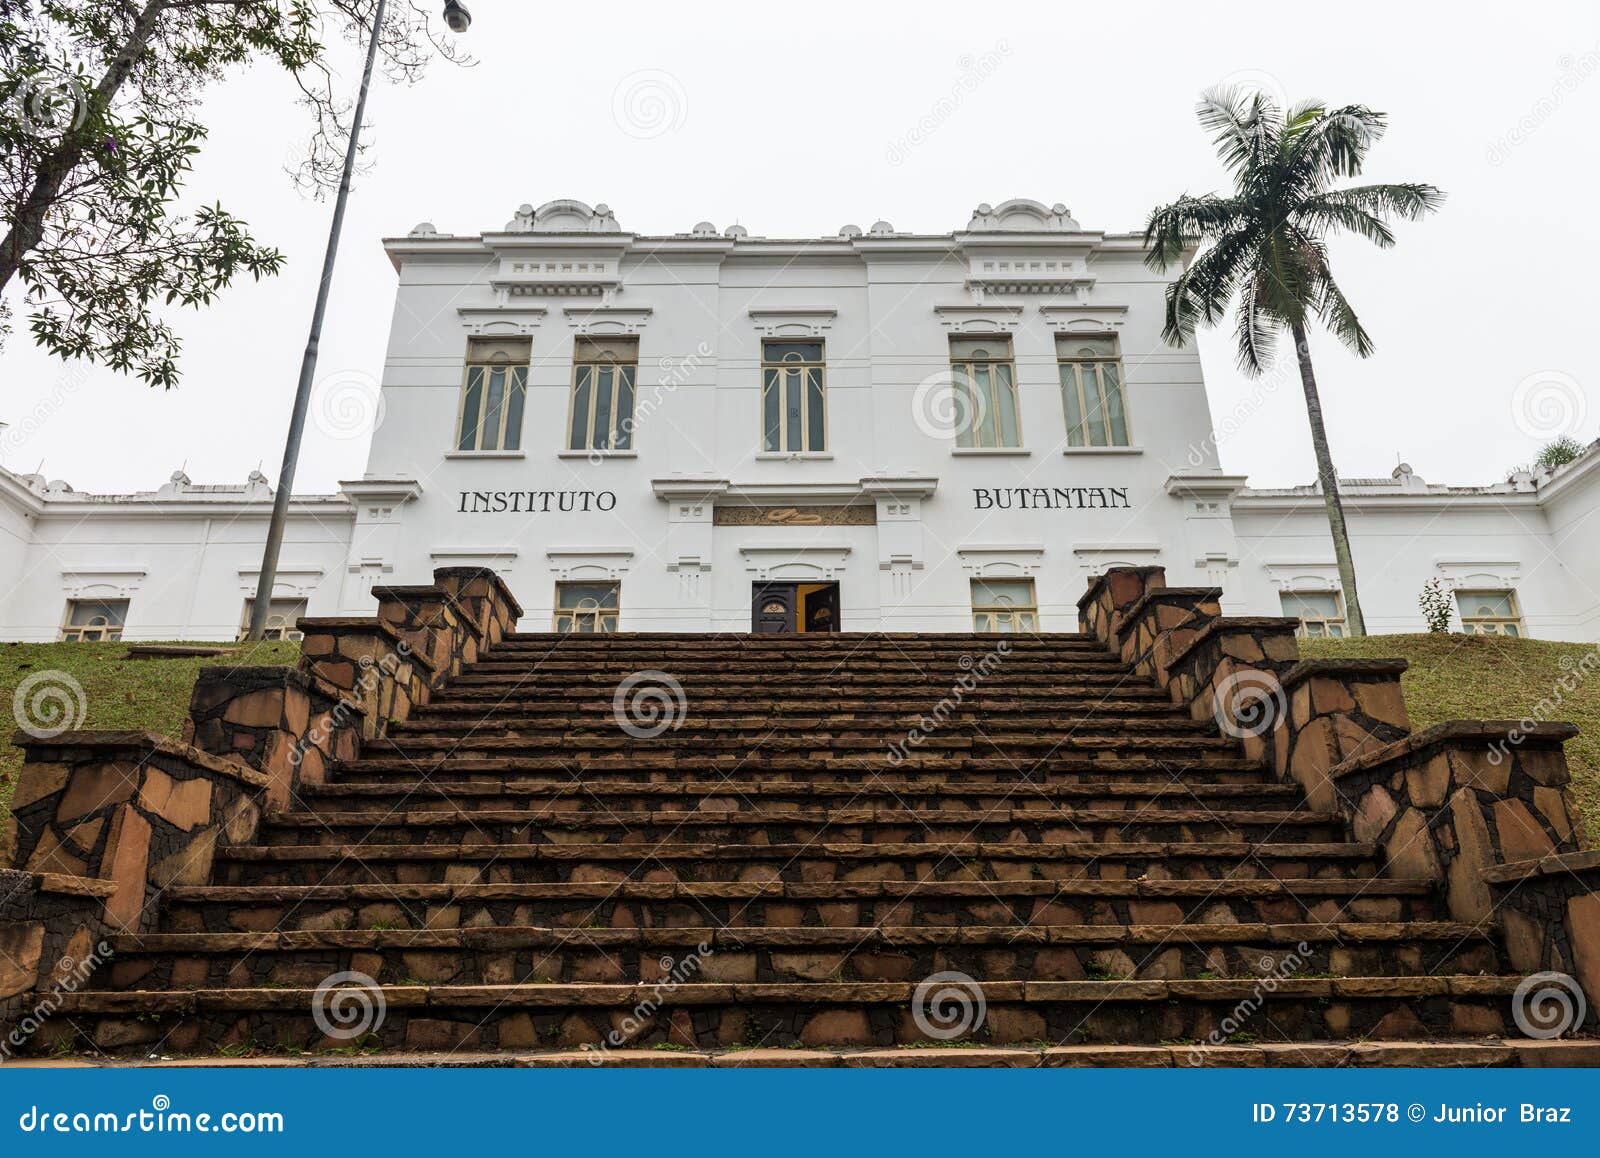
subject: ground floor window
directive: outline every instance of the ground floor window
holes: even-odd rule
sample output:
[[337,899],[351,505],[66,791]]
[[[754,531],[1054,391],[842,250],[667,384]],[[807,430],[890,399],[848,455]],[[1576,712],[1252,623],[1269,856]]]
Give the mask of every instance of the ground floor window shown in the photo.
[[84,641],[121,640],[130,601],[120,600],[70,600],[60,637],[64,641]]
[[1296,635],[1314,638],[1327,637],[1340,638],[1347,634],[1344,610],[1340,594],[1336,592],[1281,592],[1282,614],[1301,620]]
[[[300,641],[304,636],[298,629],[298,621],[307,614],[307,599],[279,599],[275,598],[270,601],[263,639]],[[243,640],[248,634],[253,613],[254,598],[246,598],[238,639]]]
[[556,605],[553,629],[559,633],[603,633],[617,631],[620,584],[615,582],[564,582],[556,584]]
[[1037,631],[1037,606],[1033,579],[1015,580],[975,580],[971,581],[974,630],[979,633],[1010,633]]
[[1456,590],[1456,597],[1464,632],[1468,634],[1522,637],[1525,633],[1514,592],[1510,590]]

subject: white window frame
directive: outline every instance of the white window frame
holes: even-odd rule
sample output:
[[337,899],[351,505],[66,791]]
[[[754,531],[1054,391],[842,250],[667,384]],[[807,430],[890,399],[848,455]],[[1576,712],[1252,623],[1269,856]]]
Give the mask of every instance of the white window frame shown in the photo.
[[[1455,589],[1454,594],[1464,633],[1476,635],[1497,635],[1516,638],[1528,638],[1516,589],[1511,587],[1498,588],[1474,586]],[[1467,611],[1467,596],[1484,595],[1506,596],[1513,613],[1509,616],[1468,616]]]
[[[522,425],[525,419],[528,369],[532,341],[525,338],[470,338],[458,401],[452,452],[460,454],[520,453]],[[492,374],[503,372],[502,399],[491,432],[487,402]],[[471,435],[468,439],[468,398],[473,388],[475,371],[480,379],[476,414],[471,416]]]
[[[972,578],[969,582],[969,598],[972,604],[973,630],[979,634],[1036,634],[1039,630],[1038,599],[1036,582],[1032,576],[990,576]],[[1025,583],[1032,597],[1030,604],[1009,604],[1005,603],[979,604],[976,586],[988,583]],[[979,623],[982,616],[991,616],[995,626],[986,628]],[[998,629],[1001,622],[1010,622],[1012,630],[1007,633]]]
[[[951,335],[950,353],[953,391],[958,395],[956,441],[959,449],[1020,449],[1023,445],[1022,421],[1012,340],[1009,334],[971,334]],[[1015,426],[1015,441],[1006,441],[1000,416],[1001,409],[996,384],[996,377],[1003,377]],[[957,354],[957,345],[967,343],[979,343],[997,348],[997,354],[980,358]],[[980,381],[988,384],[988,395],[980,401]]]
[[[132,601],[125,598],[70,598],[67,603],[63,616],[60,637],[60,641],[83,642],[121,641],[126,626],[127,614]],[[72,621],[74,609],[81,604],[103,604],[109,607],[120,604],[122,611],[121,620],[114,623],[110,621],[97,622],[101,617],[97,617],[86,624],[73,625]]]
[[[269,612],[263,634],[263,639],[299,641],[303,639],[303,633],[297,628],[298,620],[307,615],[308,600],[303,597],[275,597],[269,600]],[[243,642],[248,636],[254,600],[254,596],[245,598],[241,626],[237,639]],[[288,614],[279,608],[294,608],[294,614]]]
[[[575,338],[572,381],[565,440],[569,451],[604,453],[632,451],[634,419],[637,403],[638,342],[636,338],[599,335],[581,335]],[[600,376],[606,370],[611,371],[611,384],[606,415],[599,414]],[[581,432],[574,428],[579,418],[579,394],[587,375],[588,384]],[[630,349],[632,358],[610,357],[594,352],[611,347]],[[621,381],[627,385],[627,401],[625,414],[618,385]],[[598,429],[604,429],[604,446],[596,435]],[[602,416],[606,420],[603,428],[598,424]]]
[[[605,634],[617,631],[620,614],[621,592],[621,582],[613,580],[558,580],[556,584],[552,630],[558,634]],[[575,608],[562,608],[562,589],[581,586],[609,586],[616,589],[616,608],[601,608],[597,602],[593,607],[586,607],[581,603]],[[596,629],[592,632],[579,632],[577,628],[582,619],[592,619]]]
[[[1062,390],[1063,413],[1069,447],[1126,447],[1132,445],[1133,435],[1120,345],[1114,333],[1057,334],[1057,361]],[[1085,341],[1110,342],[1111,354],[1088,357],[1075,353],[1072,347]],[[1109,403],[1114,395],[1123,425],[1120,440],[1114,427]],[[1076,403],[1078,418],[1075,423],[1069,399]],[[1108,383],[1108,372],[1113,380]]]
[[[827,449],[827,407],[826,348],[821,338],[770,338],[762,340],[760,431],[761,454],[824,454]],[[816,345],[818,352],[817,360],[810,361],[800,357],[793,351],[776,360],[769,358],[769,348],[784,345]],[[799,396],[799,445],[791,445],[788,418],[790,397],[795,391]],[[769,393],[777,396],[777,445],[769,445],[767,419]],[[813,392],[821,409],[820,444],[812,445]]]
[[[1349,633],[1348,624],[1342,593],[1336,590],[1318,589],[1284,589],[1279,592],[1281,605],[1285,597],[1302,598],[1313,596],[1325,596],[1333,599],[1337,614],[1333,617],[1309,617],[1303,613],[1298,613],[1299,625],[1296,630],[1296,635],[1301,638],[1347,638]],[[1322,630],[1321,635],[1313,634],[1309,629],[1312,623],[1321,624]],[[1332,625],[1338,628],[1337,634],[1328,630]],[[1284,614],[1289,614],[1286,608]]]

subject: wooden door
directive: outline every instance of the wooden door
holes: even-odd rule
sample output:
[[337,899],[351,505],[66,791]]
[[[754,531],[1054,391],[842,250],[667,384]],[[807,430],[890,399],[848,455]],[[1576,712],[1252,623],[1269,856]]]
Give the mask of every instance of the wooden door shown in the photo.
[[804,599],[804,609],[805,621],[803,630],[808,633],[839,632],[840,602],[838,583],[830,583],[808,591]]
[[796,584],[756,584],[753,589],[752,630],[757,633],[793,633],[796,629]]

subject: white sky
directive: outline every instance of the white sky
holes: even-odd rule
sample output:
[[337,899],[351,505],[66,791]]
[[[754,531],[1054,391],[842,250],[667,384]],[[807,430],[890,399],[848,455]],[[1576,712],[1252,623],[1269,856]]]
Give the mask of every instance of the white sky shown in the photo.
[[[1368,103],[1392,118],[1365,180],[1429,180],[1450,194],[1444,210],[1383,252],[1353,238],[1334,247],[1336,274],[1377,342],[1376,356],[1361,362],[1327,339],[1313,344],[1336,462],[1343,476],[1387,476],[1400,454],[1431,482],[1490,483],[1533,455],[1552,429],[1589,441],[1600,433],[1600,349],[1592,338],[1600,217],[1593,211],[1600,157],[1600,8],[1591,3],[1521,3],[1515,8],[1347,3],[1334,10],[1301,5],[864,3],[559,5],[472,0],[474,69],[436,65],[418,88],[376,87],[369,110],[375,169],[359,183],[350,205],[317,377],[381,372],[395,277],[377,241],[425,219],[458,234],[500,228],[518,204],[567,196],[610,205],[623,228],[646,234],[685,231],[702,219],[768,236],[823,236],[884,217],[901,230],[941,232],[962,227],[976,204],[1018,197],[1066,203],[1086,229],[1136,230],[1154,204],[1227,184],[1192,110],[1197,92],[1231,75],[1278,85],[1292,97]],[[0,421],[38,427],[3,462],[90,490],[152,489],[183,463],[195,482],[238,482],[259,463],[275,479],[331,207],[298,196],[281,166],[308,126],[283,77],[262,67],[213,91],[204,112],[212,131],[190,188],[193,199],[220,200],[290,259],[280,278],[236,286],[215,307],[174,317],[185,342],[183,385],[165,394],[98,368],[75,374],[30,346],[23,317],[0,361]],[[1311,481],[1314,473],[1298,381],[1280,376],[1222,443],[1223,466],[1262,486]],[[613,109],[619,82],[642,69],[667,74],[668,130],[649,138],[625,131]],[[365,440],[336,441],[309,426],[297,490],[327,490],[364,469]],[[1254,389],[1235,369],[1229,332],[1201,338],[1212,412],[1219,425]],[[1000,62],[898,165],[888,155],[986,53]],[[1517,385],[1532,376],[1554,385],[1545,419],[1516,411]]]

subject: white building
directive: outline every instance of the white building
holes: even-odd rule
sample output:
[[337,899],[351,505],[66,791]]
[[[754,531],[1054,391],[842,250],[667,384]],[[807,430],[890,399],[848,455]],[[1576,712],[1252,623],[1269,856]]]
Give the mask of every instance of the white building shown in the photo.
[[[1139,236],[1084,230],[1063,207],[1020,201],[980,206],[963,231],[936,235],[899,234],[886,222],[821,239],[760,238],[703,224],[684,234],[649,238],[624,231],[607,207],[561,201],[520,209],[501,231],[451,237],[424,225],[385,244],[400,278],[366,475],[294,503],[274,601],[281,616],[371,613],[371,584],[426,582],[434,566],[484,564],[501,571],[527,610],[523,626],[692,631],[838,627],[847,630],[1073,629],[1086,577],[1114,564],[1164,564],[1171,584],[1220,584],[1232,614],[1304,614],[1313,630],[1337,630],[1342,612],[1321,496],[1315,487],[1256,491],[1221,470],[1197,352],[1161,342],[1163,279],[1144,268]],[[157,492],[88,496],[58,482],[0,472],[0,639],[46,640],[103,627],[128,639],[221,639],[236,635],[254,589],[272,490],[260,474],[241,487],[195,487],[180,473]],[[1454,589],[1467,627],[1573,640],[1600,639],[1600,449],[1569,466],[1482,489],[1428,485],[1404,467],[1390,480],[1350,480],[1343,489],[1369,630],[1421,631],[1417,594],[1430,577]]]

